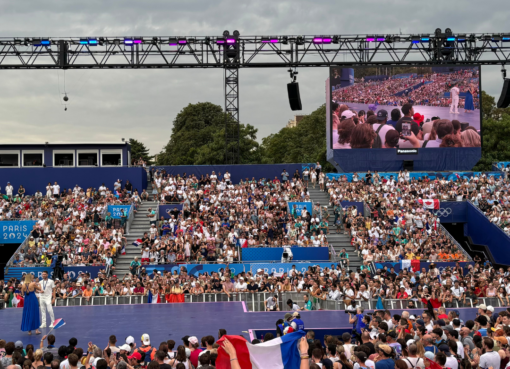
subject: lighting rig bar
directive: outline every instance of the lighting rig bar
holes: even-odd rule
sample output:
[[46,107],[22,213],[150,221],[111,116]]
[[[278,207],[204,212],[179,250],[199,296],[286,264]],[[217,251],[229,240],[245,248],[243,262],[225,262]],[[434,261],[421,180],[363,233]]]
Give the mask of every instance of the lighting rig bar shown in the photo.
[[[45,37],[0,38],[0,69],[72,69],[89,68],[96,69],[119,68],[227,68],[234,64],[237,68],[306,67],[318,67],[360,65],[472,64],[485,65],[500,65],[510,62],[510,37],[510,33],[484,34],[346,35],[284,36],[213,36],[189,37],[185,36],[163,37]],[[236,49],[235,57],[225,55],[228,49]]]

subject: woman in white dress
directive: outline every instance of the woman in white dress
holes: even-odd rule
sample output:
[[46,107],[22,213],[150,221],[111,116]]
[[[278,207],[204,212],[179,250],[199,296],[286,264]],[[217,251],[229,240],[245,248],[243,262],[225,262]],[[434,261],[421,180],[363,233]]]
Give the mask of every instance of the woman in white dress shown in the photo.
[[314,190],[316,185],[317,179],[317,174],[315,170],[316,169],[312,169],[310,173],[311,180]]
[[46,198],[50,199],[51,197],[52,199],[52,188],[53,188],[51,184],[52,183],[48,183],[48,185],[46,187],[47,192],[46,193]]

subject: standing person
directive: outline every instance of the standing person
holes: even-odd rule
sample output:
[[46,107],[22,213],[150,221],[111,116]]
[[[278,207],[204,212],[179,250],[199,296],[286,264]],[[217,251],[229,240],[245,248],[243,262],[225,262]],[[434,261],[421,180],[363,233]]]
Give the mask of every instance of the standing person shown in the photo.
[[320,175],[322,168],[321,164],[318,161],[316,164],[315,170],[318,176],[319,175]]
[[7,186],[5,187],[6,195],[10,198],[8,199],[12,199],[13,195],[13,191],[14,189],[12,185],[11,186],[10,182],[7,182]]
[[52,188],[53,188],[50,181],[49,183],[48,181],[48,185],[46,187],[46,198],[49,199],[52,197]]
[[459,114],[458,108],[459,102],[459,97],[460,91],[456,84],[454,84],[452,88],[450,90],[451,103],[450,108],[450,113],[455,114]]
[[467,89],[466,92],[465,102],[464,105],[465,113],[473,113],[474,109],[474,103],[473,99],[474,95],[476,92],[473,86],[473,85],[470,84]]
[[48,272],[43,270],[42,275],[42,280],[40,284],[42,290],[40,294],[40,299],[39,299],[41,311],[42,321],[40,328],[46,328],[46,310],[47,310],[51,319],[51,323],[50,328],[52,328],[54,324],[54,315],[52,307],[52,301],[55,297],[55,285],[54,281],[48,278]]
[[282,181],[283,183],[287,182],[289,177],[289,173],[285,170],[287,169],[283,169],[283,172],[281,174]]
[[60,192],[60,187],[57,182],[58,181],[55,181],[53,186],[52,187],[53,193],[53,197],[55,198],[59,198]]
[[36,292],[41,292],[41,286],[37,283],[33,282],[33,274],[26,273],[24,283],[22,287],[22,292],[24,295],[24,302],[22,319],[21,330],[24,331],[28,331],[28,334],[31,335],[31,331],[35,329],[37,334],[42,333],[37,329],[40,325],[39,307],[39,303],[36,296]]

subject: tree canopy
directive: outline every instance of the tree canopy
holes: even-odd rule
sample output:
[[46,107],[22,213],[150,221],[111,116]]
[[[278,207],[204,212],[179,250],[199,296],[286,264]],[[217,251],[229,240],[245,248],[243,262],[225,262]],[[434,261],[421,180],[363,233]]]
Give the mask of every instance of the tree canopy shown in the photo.
[[135,139],[129,139],[129,144],[131,147],[131,155],[132,161],[137,161],[141,158],[148,164],[150,164],[153,157],[149,155],[149,149],[141,142]]

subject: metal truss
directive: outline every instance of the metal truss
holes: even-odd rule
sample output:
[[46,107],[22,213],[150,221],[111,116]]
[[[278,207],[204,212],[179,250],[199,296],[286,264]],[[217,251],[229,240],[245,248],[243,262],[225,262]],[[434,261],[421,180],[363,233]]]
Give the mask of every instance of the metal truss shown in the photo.
[[[388,65],[456,63],[460,64],[499,65],[510,62],[510,37],[506,34],[471,34],[454,37],[455,41],[447,42],[445,37],[436,37],[432,35],[397,35],[375,36],[365,35],[319,36],[241,36],[235,40],[239,53],[236,64],[238,68],[303,67],[323,67],[341,65]],[[89,68],[96,69],[119,68],[225,68],[229,63],[225,53],[228,46],[223,37],[128,37],[68,38],[0,38],[0,69],[72,69]]]

